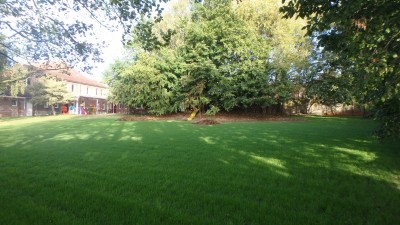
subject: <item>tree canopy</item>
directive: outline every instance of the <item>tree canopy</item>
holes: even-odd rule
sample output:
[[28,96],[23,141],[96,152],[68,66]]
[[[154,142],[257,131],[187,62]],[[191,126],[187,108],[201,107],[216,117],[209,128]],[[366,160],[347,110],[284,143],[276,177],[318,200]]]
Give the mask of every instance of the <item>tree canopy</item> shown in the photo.
[[323,47],[326,52],[330,51],[340,56],[334,63],[341,69],[342,73],[351,74],[353,79],[353,91],[359,102],[375,106],[375,117],[382,122],[381,128],[377,134],[382,137],[387,136],[400,136],[400,74],[399,70],[400,60],[400,0],[379,0],[365,1],[361,0],[347,1],[338,0],[328,1],[282,0],[287,4],[281,8],[287,18],[294,17],[308,19],[306,29],[309,35],[317,37],[319,45]]
[[130,44],[138,54],[133,57],[133,61],[124,65],[117,63],[107,77],[115,100],[131,106],[144,106],[156,113],[163,113],[193,108],[206,111],[231,110],[243,109],[248,110],[281,112],[283,104],[292,97],[293,80],[290,74],[307,62],[310,46],[309,38],[304,37],[301,27],[306,24],[298,20],[284,20],[279,14],[279,4],[264,0],[234,2],[227,0],[215,0],[198,3],[194,1],[187,1],[184,7],[181,2],[172,8],[178,8],[182,13],[173,17],[166,14],[163,21],[156,23],[151,20],[145,20],[140,23],[141,28],[145,25],[146,29],[134,29],[134,36],[139,37]]
[[56,115],[55,106],[60,103],[68,103],[75,100],[75,96],[74,96],[66,90],[66,82],[52,78],[45,77],[41,77],[41,78],[32,83],[30,86],[28,86],[26,91],[32,96],[31,101],[34,105],[43,104],[47,103],[51,108],[54,116]]

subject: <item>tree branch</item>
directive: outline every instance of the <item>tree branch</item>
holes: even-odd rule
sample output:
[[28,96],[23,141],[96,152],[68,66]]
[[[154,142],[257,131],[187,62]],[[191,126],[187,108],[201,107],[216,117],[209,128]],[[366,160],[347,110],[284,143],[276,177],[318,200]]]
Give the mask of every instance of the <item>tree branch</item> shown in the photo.
[[17,63],[17,61],[10,57],[6,54],[0,51],[0,55],[4,56],[5,57],[13,62]]
[[392,37],[385,46],[384,48],[387,49],[388,46],[396,36],[400,35],[400,31],[393,36]]

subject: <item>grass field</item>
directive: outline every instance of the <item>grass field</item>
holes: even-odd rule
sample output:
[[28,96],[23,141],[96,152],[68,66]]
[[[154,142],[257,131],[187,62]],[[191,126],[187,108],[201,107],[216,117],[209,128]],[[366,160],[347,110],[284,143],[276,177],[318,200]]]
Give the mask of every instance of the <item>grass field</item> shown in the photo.
[[237,225],[264,224],[386,224],[391,225],[400,224],[400,141],[390,141],[380,144],[369,135],[376,124],[370,120],[343,118],[307,118],[307,122],[248,122],[228,123],[210,126],[200,126],[181,121],[150,121],[128,122],[116,121],[116,117],[59,117],[23,118],[11,120],[0,120],[0,224],[9,225],[80,224],[84,225],[105,224],[115,225],[124,224],[200,224],[233,224]]

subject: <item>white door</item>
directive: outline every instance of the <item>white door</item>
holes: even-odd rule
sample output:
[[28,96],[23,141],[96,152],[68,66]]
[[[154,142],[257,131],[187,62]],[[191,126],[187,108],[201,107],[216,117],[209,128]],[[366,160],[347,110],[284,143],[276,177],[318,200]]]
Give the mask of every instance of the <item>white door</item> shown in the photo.
[[29,99],[26,103],[26,116],[32,116],[33,114],[33,106],[30,100]]

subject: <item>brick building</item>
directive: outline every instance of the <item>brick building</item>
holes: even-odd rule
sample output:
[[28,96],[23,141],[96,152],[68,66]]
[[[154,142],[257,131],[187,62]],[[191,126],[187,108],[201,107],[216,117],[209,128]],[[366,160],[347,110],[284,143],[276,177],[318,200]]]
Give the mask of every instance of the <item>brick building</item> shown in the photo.
[[[129,110],[121,104],[115,104],[107,100],[108,91],[108,87],[107,85],[92,79],[87,78],[78,71],[70,68],[60,68],[60,66],[42,65],[44,66],[27,66],[28,70],[33,74],[30,77],[26,79],[26,86],[30,85],[34,82],[39,82],[41,77],[37,74],[43,75],[44,74],[49,77],[56,77],[57,79],[65,81],[67,91],[73,94],[76,99],[66,104],[56,104],[55,109],[57,114],[65,113],[66,114],[94,114],[117,113],[125,113]],[[32,97],[26,94],[15,97],[5,94],[0,96],[0,117],[5,116],[21,116],[44,115],[48,115],[52,114],[51,107],[46,103],[33,106],[32,102],[30,100]]]

